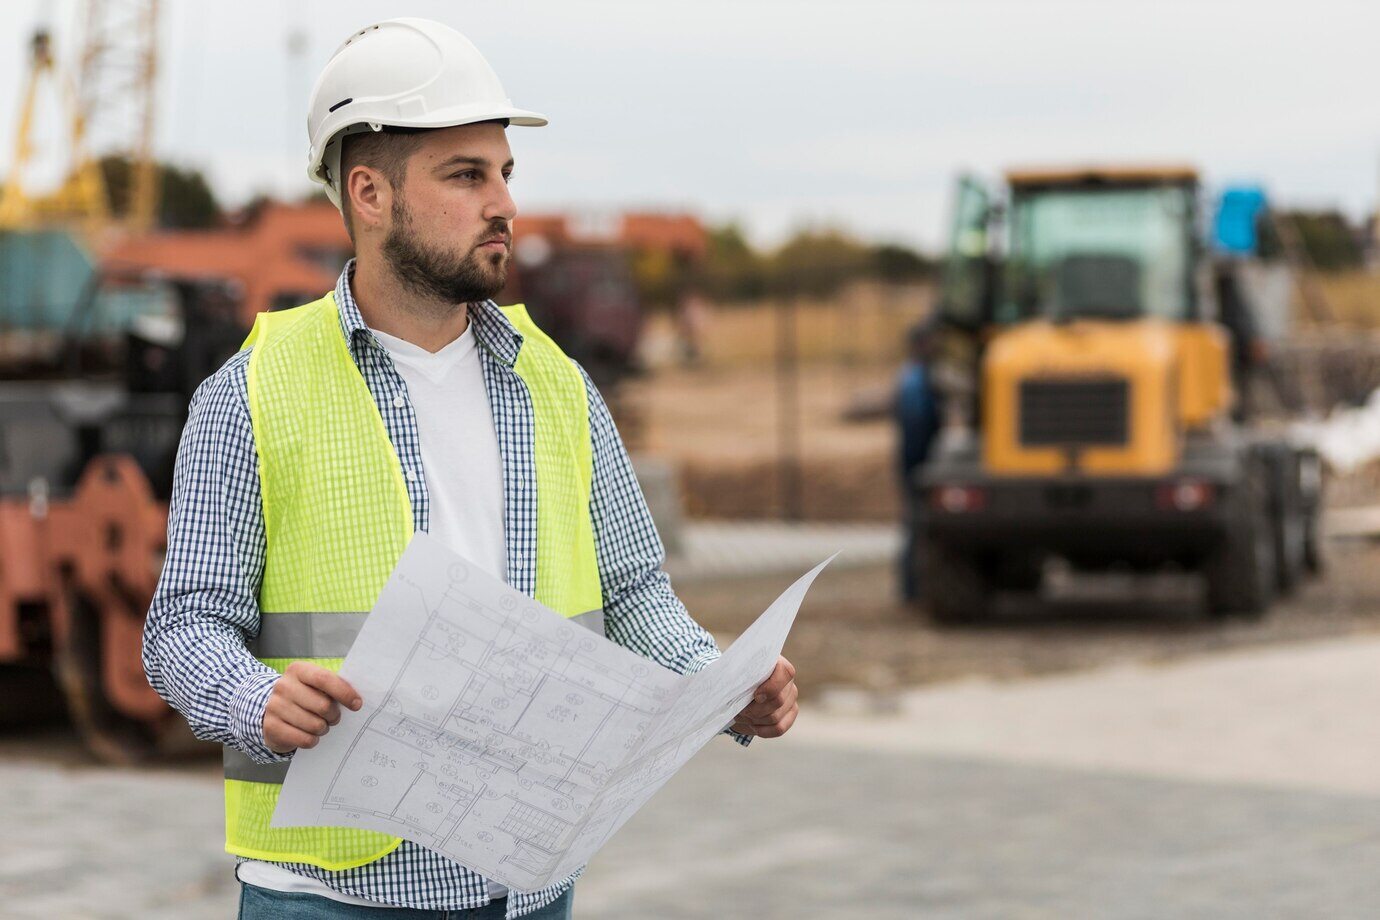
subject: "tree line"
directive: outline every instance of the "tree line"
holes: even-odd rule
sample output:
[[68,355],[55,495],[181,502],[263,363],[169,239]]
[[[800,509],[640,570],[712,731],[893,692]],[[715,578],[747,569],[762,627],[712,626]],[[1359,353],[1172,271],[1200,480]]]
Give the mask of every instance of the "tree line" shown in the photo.
[[[720,301],[751,301],[783,297],[828,297],[856,280],[876,280],[892,283],[911,283],[933,279],[940,259],[900,243],[863,241],[843,231],[830,228],[801,229],[775,249],[753,247],[738,224],[730,223],[709,228],[705,258],[693,260],[662,252],[644,252],[633,255],[633,273],[644,299],[651,304],[671,304],[690,290]],[[1359,225],[1339,210],[1283,210],[1278,216],[1293,222],[1311,262],[1321,271],[1344,271],[1363,267],[1375,245],[1374,217]],[[222,224],[226,214],[202,171],[161,162],[158,166],[161,193],[157,225],[165,229],[211,228]],[[113,155],[102,158],[100,164],[115,216],[123,215],[128,209],[132,171],[129,159]],[[1269,257],[1278,253],[1278,244],[1267,227],[1262,239],[1263,254]]]
[[898,243],[870,243],[833,228],[799,230],[779,246],[769,249],[752,246],[738,224],[730,223],[708,229],[707,250],[702,260],[690,260],[662,252],[643,252],[634,256],[634,274],[645,300],[653,304],[670,304],[689,291],[723,302],[754,301],[785,297],[829,297],[856,280],[875,280],[898,284],[929,280],[938,268],[933,257]]

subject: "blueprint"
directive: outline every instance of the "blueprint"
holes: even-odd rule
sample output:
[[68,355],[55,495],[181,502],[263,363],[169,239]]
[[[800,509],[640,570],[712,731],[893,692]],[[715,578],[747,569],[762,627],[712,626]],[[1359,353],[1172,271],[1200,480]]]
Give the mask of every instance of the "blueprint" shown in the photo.
[[534,890],[563,879],[584,864],[662,785],[743,708],[774,666],[805,593],[829,559],[794,582],[713,664],[693,675],[681,676],[564,618],[467,562],[425,533],[416,533],[340,669],[364,700],[360,712],[346,712],[315,748],[296,752],[272,820],[273,826],[334,825],[381,831],[428,847],[515,891]]

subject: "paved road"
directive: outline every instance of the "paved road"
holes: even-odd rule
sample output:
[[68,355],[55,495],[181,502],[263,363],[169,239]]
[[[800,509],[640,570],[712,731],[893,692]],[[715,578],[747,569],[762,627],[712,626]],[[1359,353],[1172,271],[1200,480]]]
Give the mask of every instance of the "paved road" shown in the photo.
[[[1239,651],[1158,666],[1124,667],[1002,684],[948,684],[912,691],[889,716],[810,711],[790,737],[744,750],[716,741],[603,850],[577,891],[577,916],[584,918],[965,918],[1370,918],[1380,914],[1380,735],[1369,724],[1380,687],[1380,638]],[[136,773],[74,764],[69,743],[0,742],[0,825],[9,830],[0,844],[0,910],[5,917],[170,918],[233,916],[236,895],[228,858],[220,853],[219,786],[210,765]]]

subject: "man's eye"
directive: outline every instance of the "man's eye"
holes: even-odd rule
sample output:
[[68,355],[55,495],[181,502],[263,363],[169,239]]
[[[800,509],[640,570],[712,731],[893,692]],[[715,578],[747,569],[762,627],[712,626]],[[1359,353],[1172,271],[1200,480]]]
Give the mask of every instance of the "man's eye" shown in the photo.
[[471,180],[477,178],[477,172],[474,170],[464,170],[453,174],[452,178]]
[[503,179],[506,184],[511,183],[512,179],[512,173],[503,173]]

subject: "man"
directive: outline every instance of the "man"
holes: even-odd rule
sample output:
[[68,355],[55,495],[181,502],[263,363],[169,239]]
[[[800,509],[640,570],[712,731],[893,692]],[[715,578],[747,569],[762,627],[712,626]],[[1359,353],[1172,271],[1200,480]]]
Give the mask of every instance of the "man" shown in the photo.
[[1237,422],[1245,422],[1251,418],[1255,407],[1254,381],[1268,366],[1268,346],[1266,340],[1260,335],[1257,322],[1244,291],[1234,263],[1224,259],[1216,264],[1214,271],[1214,284],[1218,301],[1219,317],[1229,336],[1231,381],[1237,398],[1231,412]]
[[[401,18],[360,30],[336,52],[317,83],[310,109],[311,175],[339,207],[357,250],[331,295],[293,310],[260,315],[246,347],[197,389],[180,446],[170,511],[167,558],[145,630],[144,663],[152,686],[187,718],[197,736],[226,744],[227,850],[240,856],[241,918],[401,916],[389,908],[413,908],[428,918],[463,909],[487,917],[570,917],[573,877],[539,892],[509,892],[428,849],[375,832],[334,828],[270,828],[269,820],[291,753],[314,744],[361,698],[334,670],[414,530],[421,530],[560,613],[604,629],[609,638],[681,674],[701,669],[719,655],[712,638],[689,617],[661,570],[663,550],[606,407],[588,377],[517,308],[497,308],[489,298],[505,284],[516,208],[507,188],[514,168],[505,126],[546,124],[542,116],[514,108],[486,61],[462,35],[436,22]],[[797,715],[794,669],[783,658],[730,728],[740,740],[783,735]]]
[[898,456],[902,498],[906,512],[906,536],[899,565],[900,587],[903,602],[914,602],[920,598],[919,570],[921,565],[917,518],[920,513],[916,476],[929,455],[933,442],[941,427],[941,411],[938,394],[929,367],[933,353],[933,332],[929,323],[922,321],[909,330],[908,355],[898,375],[893,407],[898,433]]

